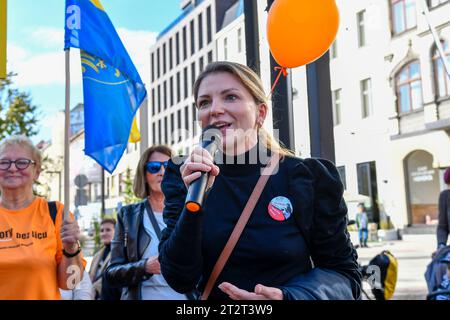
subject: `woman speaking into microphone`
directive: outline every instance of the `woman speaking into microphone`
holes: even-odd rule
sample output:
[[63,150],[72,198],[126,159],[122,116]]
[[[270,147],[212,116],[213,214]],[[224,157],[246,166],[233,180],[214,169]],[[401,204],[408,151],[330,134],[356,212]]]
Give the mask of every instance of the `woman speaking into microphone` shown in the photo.
[[[168,284],[181,294],[197,288],[203,299],[219,300],[308,299],[360,299],[361,276],[357,268],[357,255],[347,231],[347,209],[342,196],[343,186],[335,166],[327,160],[297,158],[288,150],[281,147],[263,127],[268,108],[261,80],[250,68],[240,64],[228,62],[214,62],[206,67],[194,84],[194,96],[202,128],[214,126],[222,136],[218,153],[211,155],[206,148],[197,147],[181,164],[170,160],[161,186],[165,196],[164,219],[168,227],[163,230],[160,246],[161,271]],[[202,175],[208,175],[206,194],[197,206],[187,201],[192,192],[191,185],[200,180]]]

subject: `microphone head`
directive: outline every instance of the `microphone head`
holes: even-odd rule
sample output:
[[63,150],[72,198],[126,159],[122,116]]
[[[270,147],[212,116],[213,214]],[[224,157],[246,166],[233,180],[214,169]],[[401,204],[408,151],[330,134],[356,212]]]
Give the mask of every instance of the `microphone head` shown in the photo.
[[221,145],[222,135],[221,131],[220,130],[217,126],[213,125],[207,125],[203,130],[200,139],[201,143],[202,142],[210,141],[214,143],[218,146]]

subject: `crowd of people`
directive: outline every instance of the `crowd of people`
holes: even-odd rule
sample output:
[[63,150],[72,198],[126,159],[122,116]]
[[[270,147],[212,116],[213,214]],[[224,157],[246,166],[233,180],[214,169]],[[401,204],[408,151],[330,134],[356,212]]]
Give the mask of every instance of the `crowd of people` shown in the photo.
[[[100,226],[102,247],[94,256],[88,273],[80,244],[80,230],[71,213],[64,215],[64,205],[33,195],[33,184],[38,179],[42,165],[41,154],[28,138],[18,136],[7,138],[0,143],[0,299],[181,300],[193,299],[232,300],[276,300],[361,299],[361,275],[358,268],[357,255],[347,230],[347,210],[343,195],[343,186],[337,169],[331,162],[321,159],[300,159],[279,144],[263,127],[268,111],[266,96],[260,79],[251,69],[238,63],[215,62],[208,65],[196,80],[193,91],[199,122],[203,129],[213,124],[221,133],[221,144],[217,153],[211,154],[204,148],[197,147],[185,157],[173,157],[170,147],[158,145],[143,151],[135,172],[133,191],[140,202],[122,207],[116,219],[102,219]],[[189,188],[203,174],[208,174],[206,195],[200,211],[194,212],[184,205]],[[367,215],[361,206],[357,220],[362,246],[367,246]],[[447,204],[442,204],[447,211],[439,225],[439,246],[446,244],[449,229]]]

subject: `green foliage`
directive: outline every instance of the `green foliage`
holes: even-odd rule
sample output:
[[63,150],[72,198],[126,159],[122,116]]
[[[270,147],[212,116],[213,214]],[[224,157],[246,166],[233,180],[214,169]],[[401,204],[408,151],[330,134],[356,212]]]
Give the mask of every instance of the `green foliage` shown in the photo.
[[12,78],[17,75],[13,73],[9,73],[6,79],[0,79],[0,140],[12,135],[23,135],[30,137],[37,134],[37,116],[36,118],[37,107],[32,104],[32,100],[30,94],[23,92],[16,88],[14,88]]
[[134,195],[133,187],[133,183],[131,175],[131,169],[127,168],[124,182],[125,186],[124,196],[125,196],[124,202],[125,204],[126,205],[138,202],[140,201],[140,199]]
[[100,250],[101,246],[100,227],[100,223],[96,218],[94,221],[93,219],[94,233],[94,254]]

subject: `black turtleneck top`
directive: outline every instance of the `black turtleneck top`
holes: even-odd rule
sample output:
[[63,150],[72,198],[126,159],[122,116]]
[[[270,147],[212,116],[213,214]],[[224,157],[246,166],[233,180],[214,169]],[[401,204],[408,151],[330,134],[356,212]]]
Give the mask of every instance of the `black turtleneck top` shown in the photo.
[[[285,299],[359,299],[361,278],[357,268],[357,256],[347,231],[347,210],[342,197],[343,187],[336,169],[329,161],[318,159],[302,159],[286,156],[281,161],[277,172],[270,177],[238,242],[212,290],[209,299],[222,300],[229,298],[217,286],[225,280],[242,289],[252,292],[257,284],[281,288]],[[167,225],[163,232],[159,249],[162,274],[170,286],[178,292],[188,292],[196,287],[202,291],[219,256],[224,247],[258,180],[265,162],[262,156],[249,165],[249,151],[242,158],[224,158],[221,154],[215,159],[221,171],[206,197],[202,211],[194,215],[183,208],[187,191],[179,170],[182,160],[170,161],[162,183],[165,200],[164,219]],[[292,207],[291,214],[287,213],[283,220],[276,220],[269,213],[276,197],[288,199]]]

